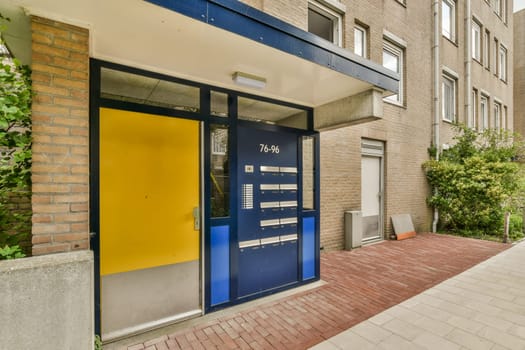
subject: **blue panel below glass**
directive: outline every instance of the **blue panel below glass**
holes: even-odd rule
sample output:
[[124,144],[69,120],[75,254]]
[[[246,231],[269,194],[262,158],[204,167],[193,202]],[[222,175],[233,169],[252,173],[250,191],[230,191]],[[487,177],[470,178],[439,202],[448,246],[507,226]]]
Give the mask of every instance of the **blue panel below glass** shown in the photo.
[[211,286],[211,306],[226,302],[230,300],[230,261],[229,238],[229,226],[227,225],[221,226],[211,227],[211,270],[210,274]]
[[302,273],[304,281],[305,280],[315,277],[315,217],[308,217],[303,219],[302,251],[303,263],[303,269]]

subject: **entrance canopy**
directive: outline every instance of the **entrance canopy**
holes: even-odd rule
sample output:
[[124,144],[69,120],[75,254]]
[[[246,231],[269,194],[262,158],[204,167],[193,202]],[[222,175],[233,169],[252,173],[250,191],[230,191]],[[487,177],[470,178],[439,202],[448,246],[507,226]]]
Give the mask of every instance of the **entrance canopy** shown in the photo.
[[[13,6],[21,6],[30,14],[89,28],[91,37],[90,53],[92,57],[231,89],[244,91],[308,106],[316,107],[375,87],[397,93],[398,75],[373,62],[362,58],[327,41],[237,1],[227,0],[203,0],[181,1],[155,0],[144,1],[140,0],[8,0]],[[263,89],[243,88],[235,84],[232,78],[236,71],[266,78],[266,85]]]

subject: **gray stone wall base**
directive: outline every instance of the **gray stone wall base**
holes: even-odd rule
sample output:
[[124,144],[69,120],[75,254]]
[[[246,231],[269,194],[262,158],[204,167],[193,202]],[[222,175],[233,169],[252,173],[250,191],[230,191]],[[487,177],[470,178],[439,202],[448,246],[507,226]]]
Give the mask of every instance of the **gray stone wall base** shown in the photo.
[[12,260],[0,261],[0,349],[24,349],[55,350],[59,349],[92,350],[94,342],[94,288],[93,255],[91,251],[79,251]]

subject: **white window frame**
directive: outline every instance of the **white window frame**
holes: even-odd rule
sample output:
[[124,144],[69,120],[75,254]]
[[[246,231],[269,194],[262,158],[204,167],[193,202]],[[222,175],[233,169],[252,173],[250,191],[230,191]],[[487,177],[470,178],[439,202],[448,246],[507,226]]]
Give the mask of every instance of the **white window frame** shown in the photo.
[[507,106],[503,106],[502,120],[501,124],[501,128],[505,130],[509,129],[508,128],[508,108]]
[[[457,79],[451,75],[444,73],[442,76],[442,119],[449,122],[455,122],[457,115],[457,109],[456,105],[457,101]],[[447,101],[446,96],[447,96],[446,91],[447,87],[453,91],[450,95],[452,99],[451,101]]]
[[500,44],[498,52],[498,78],[505,82],[507,81],[507,68],[508,52],[506,48],[503,44]]
[[308,8],[332,20],[333,26],[333,38],[332,42],[338,46],[342,46],[342,32],[343,14],[339,12],[334,10],[330,7],[325,5],[322,1],[308,0]]
[[[368,47],[367,43],[368,39],[368,32],[367,28],[363,27],[363,26],[356,23],[354,26],[354,52],[355,54],[365,58],[368,58]],[[361,54],[356,51],[357,48],[356,43],[356,32],[361,32],[362,37],[361,38],[362,52]]]
[[[441,22],[442,30],[442,35],[454,42],[456,41],[456,4],[455,0],[442,0],[441,12],[442,18]],[[450,19],[449,17],[450,28],[446,28],[444,24],[445,18],[445,14],[444,7],[446,4],[450,9]]]
[[488,128],[489,126],[488,122],[489,118],[488,112],[489,113],[488,107],[489,109],[489,97],[483,94],[482,94],[480,98],[480,114],[481,118],[480,123],[480,130],[484,130]]
[[480,23],[474,19],[472,19],[472,32],[471,30],[472,38],[471,37],[472,44],[472,58],[479,62],[481,62],[481,39],[482,27]]
[[404,47],[403,47],[389,40],[385,39],[383,41],[383,55],[386,50],[390,55],[396,56],[398,59],[398,73],[400,77],[399,84],[399,93],[383,98],[384,101],[390,103],[398,105],[403,106],[404,100]]
[[499,56],[499,42],[497,38],[494,38],[493,43],[493,60],[494,74],[498,76],[499,76],[499,64],[498,60]]
[[495,100],[494,105],[494,123],[493,125],[494,129],[500,129],[501,126],[500,125],[501,119],[500,121],[501,116],[502,106],[500,102],[496,102]]
[[490,33],[488,30],[484,30],[483,39],[483,63],[486,68],[490,70]]
[[471,117],[469,121],[468,126],[473,129],[477,129],[478,127],[478,114],[477,116],[478,110],[478,93],[477,89],[474,88],[472,91],[471,98],[471,107],[472,105],[471,112]]
[[501,0],[493,0],[494,10],[494,11],[499,17],[501,14]]

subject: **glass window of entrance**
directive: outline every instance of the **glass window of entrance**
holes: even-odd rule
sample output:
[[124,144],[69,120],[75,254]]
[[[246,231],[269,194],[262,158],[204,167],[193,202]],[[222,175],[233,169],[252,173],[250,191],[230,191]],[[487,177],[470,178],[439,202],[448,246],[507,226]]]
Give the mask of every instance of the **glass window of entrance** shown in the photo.
[[198,112],[200,108],[199,88],[174,82],[106,68],[102,68],[101,73],[101,98],[141,104],[191,112]]
[[308,118],[307,113],[305,110],[258,100],[242,97],[238,97],[238,115],[239,119],[248,120],[270,124],[291,127],[301,129],[308,129]]

